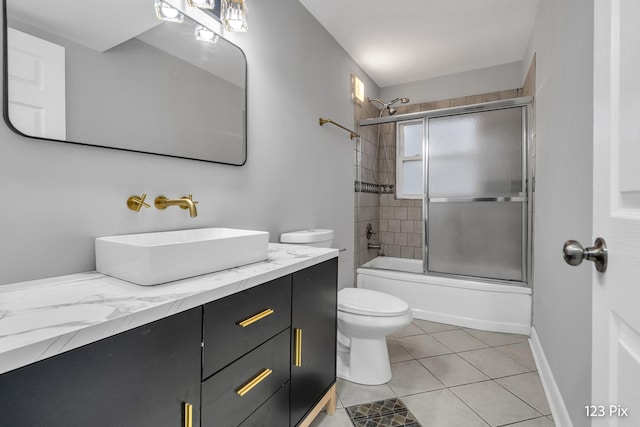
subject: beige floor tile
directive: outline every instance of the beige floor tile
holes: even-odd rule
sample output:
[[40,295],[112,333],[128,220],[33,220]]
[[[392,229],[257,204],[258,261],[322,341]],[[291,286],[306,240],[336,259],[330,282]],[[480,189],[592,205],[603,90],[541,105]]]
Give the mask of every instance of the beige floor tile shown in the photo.
[[492,348],[481,349],[458,353],[463,358],[485,374],[492,378],[497,378],[519,374],[532,371],[531,369],[520,364],[514,360]]
[[397,342],[415,358],[421,358],[453,353],[453,351],[429,335],[420,335],[398,338]]
[[551,411],[539,376],[536,372],[532,372],[524,374],[497,379],[498,383],[517,396],[544,415],[550,415]]
[[397,338],[407,336],[424,334],[425,332],[413,323],[411,323],[401,330],[389,335],[390,338]]
[[389,355],[390,362],[393,363],[403,361],[412,360],[413,356],[402,347],[397,341],[391,339],[387,339],[387,344]]
[[352,405],[371,402],[399,396],[424,427],[482,427],[507,424],[511,427],[554,427],[553,418],[548,414],[549,406],[543,392],[526,336],[488,332],[416,319],[411,324],[387,339],[393,377],[389,383],[377,386],[360,385],[339,379],[337,384],[338,398],[336,415],[332,417],[322,413],[311,427],[352,427],[351,422],[344,408]]
[[399,396],[403,396],[440,389],[445,387],[438,379],[416,360],[395,363],[391,365],[392,373],[392,379],[388,384],[395,393]]
[[401,399],[416,418],[423,426],[428,427],[485,427],[489,425],[485,422],[456,396],[449,390],[445,389],[403,397]]
[[430,333],[445,331],[450,330],[458,329],[458,326],[451,325],[419,319],[414,319],[413,322],[415,325],[425,332]]
[[447,331],[432,333],[431,336],[456,352],[466,351],[483,348],[488,348],[487,344],[464,331],[464,330],[459,329],[457,330]]
[[429,358],[421,359],[418,361],[424,366],[440,381],[448,387],[450,387],[482,381],[489,380],[487,376],[456,354],[437,356]]
[[362,403],[367,403],[394,397],[396,397],[395,392],[386,384],[373,386],[369,386],[353,383],[338,378],[337,383],[337,392],[342,404],[346,407]]
[[333,416],[327,415],[325,411],[321,412],[311,424],[310,427],[354,427],[345,409],[338,409]]
[[470,407],[480,416],[492,426],[500,426],[539,417],[542,415],[528,405],[493,381],[485,381],[456,387],[449,389]]
[[528,342],[526,343],[522,343],[503,346],[495,347],[497,350],[532,370],[537,370],[533,356]]
[[506,333],[501,333],[478,330],[476,329],[464,328],[463,330],[477,338],[481,340],[490,346],[495,347],[495,346],[513,344],[519,343],[528,342],[529,337],[525,335],[510,334]]
[[542,418],[537,418],[509,425],[509,427],[553,427],[555,426],[554,422],[550,420],[546,417],[540,417]]

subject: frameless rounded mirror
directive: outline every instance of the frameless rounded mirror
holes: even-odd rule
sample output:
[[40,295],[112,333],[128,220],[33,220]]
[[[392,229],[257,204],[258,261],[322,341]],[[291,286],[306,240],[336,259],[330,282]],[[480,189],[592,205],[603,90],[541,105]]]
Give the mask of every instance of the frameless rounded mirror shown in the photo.
[[200,24],[185,15],[182,23],[162,21],[156,16],[154,0],[4,0],[6,36],[5,45],[5,121],[15,131],[24,136],[237,165],[246,162],[246,58],[238,47],[208,30],[212,17],[197,9],[195,15],[205,17]]

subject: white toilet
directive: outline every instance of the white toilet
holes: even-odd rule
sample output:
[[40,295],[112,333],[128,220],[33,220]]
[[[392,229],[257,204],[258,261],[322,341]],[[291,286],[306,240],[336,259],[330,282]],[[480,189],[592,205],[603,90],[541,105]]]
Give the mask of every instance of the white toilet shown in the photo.
[[338,349],[337,372],[338,377],[356,383],[370,385],[376,385],[388,382],[392,377],[386,340],[386,336],[406,327],[412,320],[412,314],[408,304],[402,299],[377,291],[359,288],[346,288],[339,291],[338,296]]
[[[337,377],[356,383],[368,385],[384,384],[391,379],[391,370],[386,340],[386,336],[403,328],[411,322],[413,317],[408,304],[401,299],[381,292],[358,288],[346,288],[338,291],[338,310]],[[333,239],[333,230],[313,229],[281,234],[281,243],[302,244],[312,246],[330,247]]]

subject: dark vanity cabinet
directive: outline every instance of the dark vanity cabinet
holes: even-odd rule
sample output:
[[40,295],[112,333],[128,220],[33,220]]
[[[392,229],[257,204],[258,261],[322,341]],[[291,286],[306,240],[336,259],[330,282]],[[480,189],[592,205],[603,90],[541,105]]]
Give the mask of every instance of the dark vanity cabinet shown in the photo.
[[244,426],[284,427],[299,425],[316,408],[322,406],[335,382],[336,345],[337,257],[308,268],[192,309],[0,375],[0,426],[23,427],[118,427],[122,426],[149,427],[209,427]]
[[0,376],[0,425],[15,427],[101,427],[134,426],[138,427],[185,426],[185,403],[192,404],[193,425],[199,425],[202,308],[198,307],[148,324],[4,374]]
[[299,424],[318,401],[336,381],[337,280],[337,258],[297,272],[292,275],[292,356],[291,379],[291,416],[290,425],[295,426]]
[[[336,258],[208,304],[204,308],[204,330],[202,405],[202,427],[247,426],[297,426],[336,382],[337,257]],[[241,396],[238,392],[248,385],[250,389]]]
[[[290,372],[289,346],[291,314],[291,276],[289,275],[205,305],[204,312],[204,330],[202,401],[202,427],[227,427],[237,426],[289,382]],[[279,406],[280,411],[271,411],[269,415],[288,419],[289,406]],[[263,426],[279,424],[262,419]]]

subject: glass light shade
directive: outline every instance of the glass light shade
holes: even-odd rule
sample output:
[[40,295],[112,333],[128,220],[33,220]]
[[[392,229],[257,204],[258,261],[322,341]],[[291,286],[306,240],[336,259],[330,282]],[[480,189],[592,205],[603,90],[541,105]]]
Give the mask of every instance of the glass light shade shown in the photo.
[[199,24],[195,24],[195,28],[194,35],[195,39],[213,44],[217,43],[220,37],[210,29]]
[[214,9],[215,7],[215,0],[187,0],[189,6],[196,7],[203,9]]
[[173,22],[182,23],[184,19],[184,15],[176,9],[160,0],[155,0],[155,9],[158,19],[165,21]]
[[247,21],[247,16],[248,12],[246,0],[221,0],[221,13],[220,17],[225,29],[228,31],[239,32],[246,32],[248,28]]

